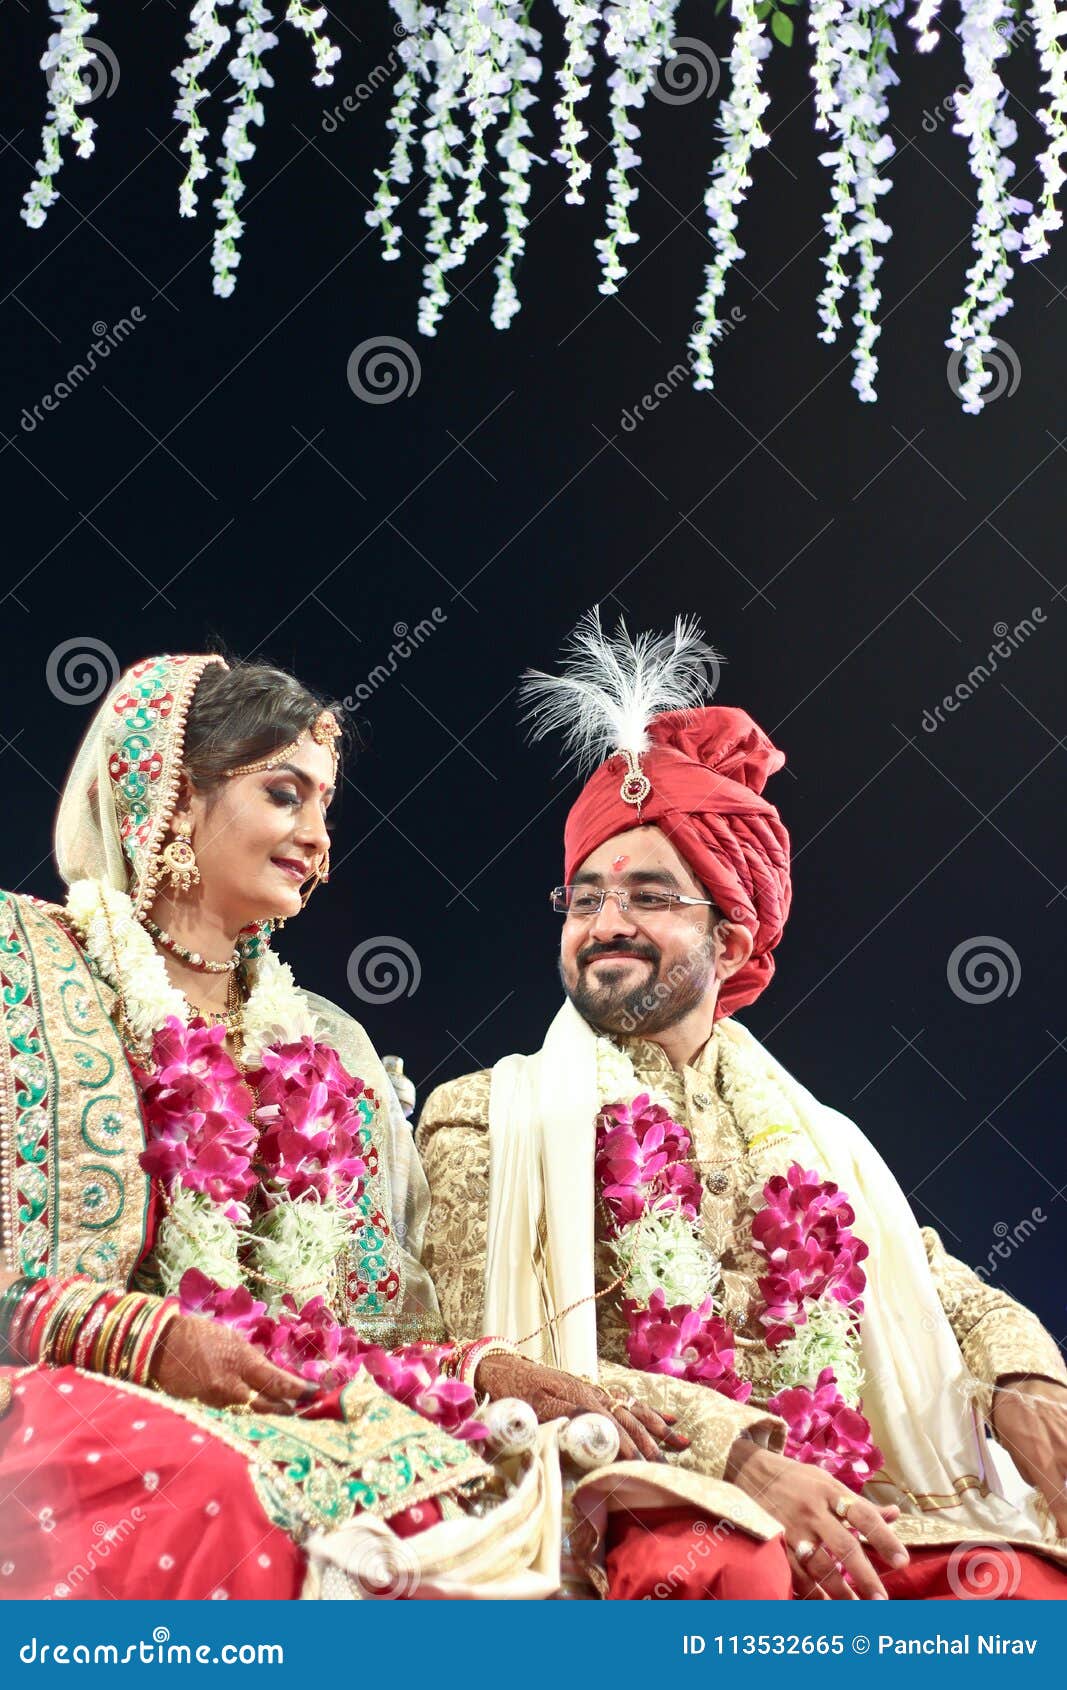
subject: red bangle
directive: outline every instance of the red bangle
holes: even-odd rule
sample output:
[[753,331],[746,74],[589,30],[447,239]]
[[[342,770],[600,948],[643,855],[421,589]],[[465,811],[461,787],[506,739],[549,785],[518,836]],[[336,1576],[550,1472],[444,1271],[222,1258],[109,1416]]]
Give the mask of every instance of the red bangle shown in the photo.
[[66,1282],[51,1279],[43,1282],[44,1289],[39,1296],[28,1299],[29,1307],[18,1312],[21,1317],[18,1322],[17,1331],[12,1332],[12,1348],[17,1348],[24,1361],[32,1364],[38,1360],[41,1336],[48,1319],[63,1293]]
[[149,1320],[130,1363],[129,1376],[131,1382],[143,1386],[148,1384],[151,1363],[157,1344],[165,1329],[180,1311],[180,1300],[176,1297],[168,1297],[162,1301]]
[[58,1295],[57,1281],[44,1277],[21,1299],[12,1316],[8,1336],[8,1345],[11,1355],[23,1361],[29,1360],[23,1337],[35,1310],[39,1309],[43,1300],[50,1300],[53,1295]]
[[91,1354],[93,1345],[107,1315],[116,1305],[121,1293],[109,1291],[104,1291],[95,1303],[85,1319],[72,1347],[70,1360],[72,1365],[84,1369]]

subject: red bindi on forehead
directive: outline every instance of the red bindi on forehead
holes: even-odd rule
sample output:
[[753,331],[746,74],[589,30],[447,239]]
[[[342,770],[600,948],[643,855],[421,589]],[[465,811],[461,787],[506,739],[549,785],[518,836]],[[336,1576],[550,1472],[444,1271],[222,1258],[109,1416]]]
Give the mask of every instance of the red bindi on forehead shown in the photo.
[[612,859],[611,866],[613,872],[618,873],[625,867],[629,860],[628,855],[620,855]]

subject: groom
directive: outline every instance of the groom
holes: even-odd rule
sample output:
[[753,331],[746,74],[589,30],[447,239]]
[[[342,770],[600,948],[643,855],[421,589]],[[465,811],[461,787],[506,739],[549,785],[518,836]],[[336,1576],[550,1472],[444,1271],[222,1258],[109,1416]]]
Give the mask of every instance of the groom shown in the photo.
[[1033,1315],[946,1254],[935,1231],[919,1228],[891,1173],[851,1122],[819,1104],[734,1017],[768,985],[790,904],[789,837],[763,786],[785,757],[743,710],[703,705],[713,654],[694,625],[679,620],[672,639],[605,637],[595,612],[580,625],[562,676],[531,675],[525,690],[539,733],[565,725],[573,753],[596,766],[566,819],[564,883],[551,894],[562,923],[559,969],[566,1000],[540,1050],[436,1088],[423,1109],[417,1137],[432,1192],[425,1254],[449,1329],[458,1337],[500,1333],[527,1357],[478,1385],[531,1398],[544,1420],[587,1406],[590,1378],[609,1391],[628,1437],[622,1454],[666,1460],[652,1509],[635,1459],[616,1467],[615,1507],[589,1523],[603,1538],[609,1596],[1067,1597],[1067,1372],[1053,1340]]

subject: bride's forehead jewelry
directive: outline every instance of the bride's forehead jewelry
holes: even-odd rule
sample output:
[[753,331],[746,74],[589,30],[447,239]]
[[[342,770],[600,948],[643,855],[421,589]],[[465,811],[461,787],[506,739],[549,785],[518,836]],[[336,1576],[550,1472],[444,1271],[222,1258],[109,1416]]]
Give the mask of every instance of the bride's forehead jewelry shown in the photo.
[[289,744],[255,761],[227,770],[225,775],[228,779],[255,772],[260,772],[288,759],[297,752],[304,731],[309,731],[316,743],[327,745],[331,754],[333,766],[333,778],[337,779],[338,753],[334,742],[343,731],[332,710],[323,709],[311,725],[309,730],[303,730],[298,738]]

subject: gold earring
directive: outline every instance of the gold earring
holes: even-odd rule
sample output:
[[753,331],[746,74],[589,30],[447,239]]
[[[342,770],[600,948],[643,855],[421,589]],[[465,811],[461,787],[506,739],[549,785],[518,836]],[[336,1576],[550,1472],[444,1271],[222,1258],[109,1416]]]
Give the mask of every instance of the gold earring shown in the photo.
[[192,823],[186,819],[173,822],[174,837],[167,842],[160,855],[164,873],[168,875],[173,889],[186,894],[192,885],[199,882],[201,878],[196,858],[191,843]]

